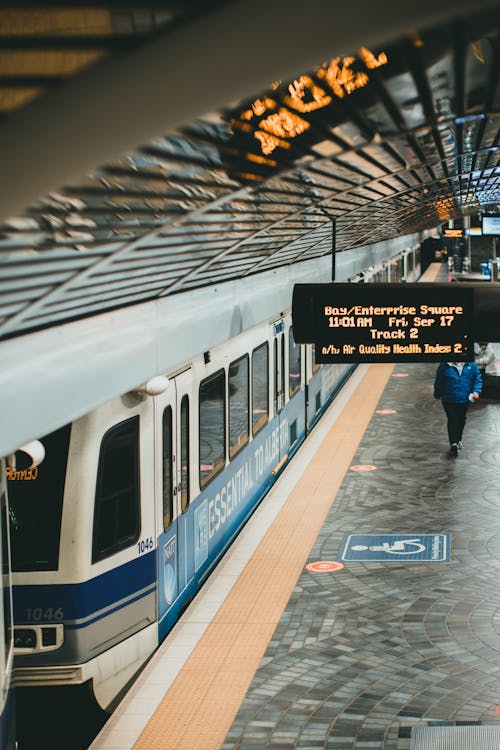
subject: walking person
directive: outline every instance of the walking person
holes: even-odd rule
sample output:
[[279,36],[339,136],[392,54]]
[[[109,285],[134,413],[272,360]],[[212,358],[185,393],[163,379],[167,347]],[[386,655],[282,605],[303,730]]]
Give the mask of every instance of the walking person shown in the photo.
[[485,342],[474,343],[474,360],[478,367],[482,375],[488,374],[489,375],[496,375],[496,355],[491,343]]
[[469,403],[473,403],[478,399],[482,389],[482,381],[479,369],[474,362],[442,362],[437,369],[434,386],[434,397],[441,400],[447,416],[447,428],[452,456],[457,456],[459,451],[462,447],[462,436],[467,414]]

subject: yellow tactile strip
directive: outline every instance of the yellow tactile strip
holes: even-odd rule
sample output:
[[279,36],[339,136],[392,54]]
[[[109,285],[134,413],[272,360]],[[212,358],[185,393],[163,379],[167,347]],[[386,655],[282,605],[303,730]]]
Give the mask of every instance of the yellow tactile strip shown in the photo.
[[135,744],[133,750],[217,750],[222,744],[269,642],[345,474],[393,369],[393,365],[372,365],[323,442],[232,590]]

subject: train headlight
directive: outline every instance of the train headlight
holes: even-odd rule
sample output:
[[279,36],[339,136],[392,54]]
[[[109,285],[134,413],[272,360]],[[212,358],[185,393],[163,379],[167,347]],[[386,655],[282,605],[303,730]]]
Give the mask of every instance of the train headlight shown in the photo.
[[19,655],[30,653],[42,653],[60,648],[64,640],[64,624],[48,624],[46,625],[35,625],[32,627],[14,627],[14,652]]
[[17,649],[28,649],[32,650],[36,648],[37,642],[37,634],[34,629],[26,628],[15,628],[14,635],[14,647]]

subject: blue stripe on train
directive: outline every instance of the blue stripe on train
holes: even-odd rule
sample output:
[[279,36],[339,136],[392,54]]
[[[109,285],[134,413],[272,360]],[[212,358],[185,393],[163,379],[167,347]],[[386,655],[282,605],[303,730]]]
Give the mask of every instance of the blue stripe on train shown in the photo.
[[156,581],[155,583],[139,593],[135,596],[116,606],[106,610],[100,614],[79,624],[65,624],[66,630],[74,630],[83,628],[93,624],[98,621],[124,608],[156,591]]
[[[13,592],[14,620],[16,624],[25,623],[62,622],[83,619],[95,614],[94,621],[105,616],[110,612],[99,615],[95,613],[137,593],[134,601],[150,593],[154,588],[156,577],[156,549],[131,561],[82,583],[66,584],[14,585]],[[112,611],[125,606],[130,602],[116,606]],[[84,623],[79,627],[83,627],[90,623]]]

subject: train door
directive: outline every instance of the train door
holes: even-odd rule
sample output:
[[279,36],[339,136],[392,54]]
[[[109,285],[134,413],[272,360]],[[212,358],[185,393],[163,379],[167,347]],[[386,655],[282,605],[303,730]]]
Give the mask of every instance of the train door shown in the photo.
[[186,536],[188,532],[186,516],[190,500],[190,458],[189,454],[190,392],[193,372],[189,369],[170,379],[167,391],[156,399],[155,417],[156,445],[156,476],[158,519],[158,615],[161,638],[166,634],[175,620],[180,606],[179,593],[185,589],[190,575],[190,562],[187,551],[192,547],[187,542]]
[[318,419],[322,405],[322,380],[321,365],[315,362],[315,349],[314,345],[306,347],[307,361],[306,375],[307,381],[306,412],[306,424],[310,429]]
[[[154,451],[153,430],[153,408],[150,399],[139,401],[136,405],[132,406],[126,419],[111,422],[111,417],[116,417],[117,403],[111,402],[82,420],[79,426],[85,434],[92,436],[94,450],[99,449],[96,474],[91,557],[91,585],[88,590],[89,601],[103,601],[107,605],[78,631],[77,647],[80,660],[88,659],[87,643],[105,644],[105,635],[109,643],[118,644],[156,621],[156,568],[153,460]],[[78,429],[75,422],[71,427],[72,437],[68,426],[44,438],[46,454],[44,465],[49,471],[59,461],[64,446],[69,445],[67,481],[71,471],[71,443]],[[94,692],[99,704],[106,706],[115,688],[110,673],[103,666],[101,675],[102,681],[94,680]],[[128,666],[125,657],[121,667],[116,667],[116,673],[132,668],[133,658],[131,651]],[[99,446],[95,439],[96,430],[103,431]],[[65,546],[63,533],[62,549],[71,554]]]
[[274,414],[278,419],[278,425],[273,432],[272,444],[272,453],[276,462],[273,471],[275,472],[282,466],[288,455],[289,434],[287,414],[285,409],[286,393],[286,356],[285,333],[285,323],[283,319],[273,324],[273,356],[272,360],[273,374],[273,392]]
[[273,324],[273,332],[274,336],[273,343],[273,388],[274,414],[277,415],[281,412],[285,404],[285,346],[284,319]]
[[281,435],[285,438],[285,429],[287,433],[287,440],[290,448],[296,449],[298,442],[303,438],[306,428],[306,391],[302,386],[305,381],[303,373],[305,369],[305,358],[303,354],[305,347],[295,343],[292,325],[288,330],[288,403],[286,411],[287,415],[287,424],[283,429]]

